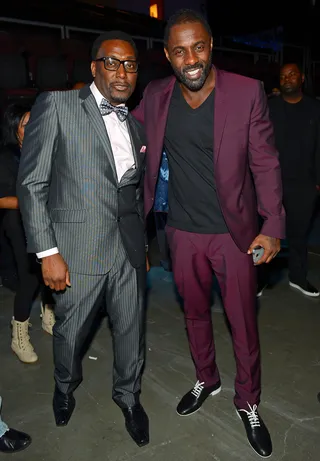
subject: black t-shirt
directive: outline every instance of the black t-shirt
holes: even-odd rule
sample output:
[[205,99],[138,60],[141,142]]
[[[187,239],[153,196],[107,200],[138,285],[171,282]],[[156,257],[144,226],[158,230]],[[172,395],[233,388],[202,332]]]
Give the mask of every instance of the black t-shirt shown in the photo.
[[283,182],[290,181],[311,182],[315,183],[317,174],[316,169],[316,156],[319,155],[318,149],[320,130],[320,106],[319,102],[304,95],[302,99],[299,103],[289,103],[284,101],[282,97],[275,98],[269,102],[270,112],[270,117],[274,126],[276,146],[279,152],[279,158],[281,166]]
[[213,151],[214,121],[214,90],[198,109],[192,109],[184,98],[180,86],[176,83],[170,104],[165,134],[164,147],[167,154],[169,166],[169,184],[168,201],[169,205],[168,220],[168,225],[181,230],[197,233],[212,234],[219,234],[228,232],[217,197],[214,176],[214,155]]

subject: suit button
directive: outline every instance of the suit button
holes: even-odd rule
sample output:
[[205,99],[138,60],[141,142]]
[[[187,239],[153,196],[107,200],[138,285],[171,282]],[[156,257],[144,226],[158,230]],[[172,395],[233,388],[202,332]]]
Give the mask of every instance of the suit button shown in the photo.
[[117,217],[117,222],[120,222],[121,218],[119,217]]
[[151,197],[151,201],[154,201],[154,199],[155,198]]
[[121,188],[118,188],[117,191],[117,193],[121,193]]

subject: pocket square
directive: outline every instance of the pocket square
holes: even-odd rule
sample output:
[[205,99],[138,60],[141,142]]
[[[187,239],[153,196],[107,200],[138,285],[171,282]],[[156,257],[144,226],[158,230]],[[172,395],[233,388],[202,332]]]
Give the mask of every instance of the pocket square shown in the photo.
[[145,153],[146,151],[146,146],[142,146],[140,150],[140,153]]

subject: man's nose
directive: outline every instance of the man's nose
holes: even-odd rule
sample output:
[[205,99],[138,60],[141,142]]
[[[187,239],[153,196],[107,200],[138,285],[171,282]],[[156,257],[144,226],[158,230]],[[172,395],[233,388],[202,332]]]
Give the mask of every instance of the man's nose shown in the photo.
[[125,70],[124,65],[125,64],[121,63],[117,71],[117,77],[118,77],[123,79],[127,77],[126,71]]
[[193,50],[187,51],[185,57],[185,64],[190,65],[192,65],[199,61],[198,60],[198,59],[195,52]]

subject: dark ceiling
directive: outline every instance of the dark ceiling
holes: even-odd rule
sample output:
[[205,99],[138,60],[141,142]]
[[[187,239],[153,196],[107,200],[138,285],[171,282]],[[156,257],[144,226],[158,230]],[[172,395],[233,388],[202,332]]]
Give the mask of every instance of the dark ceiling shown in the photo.
[[284,39],[292,43],[303,44],[318,41],[318,29],[320,21],[320,7],[319,2],[313,7],[310,0],[296,0],[295,3],[282,0],[252,1],[254,0],[227,0],[221,1],[207,0],[207,9],[210,23],[212,27],[214,35],[244,34],[248,34],[283,26],[285,35]]

